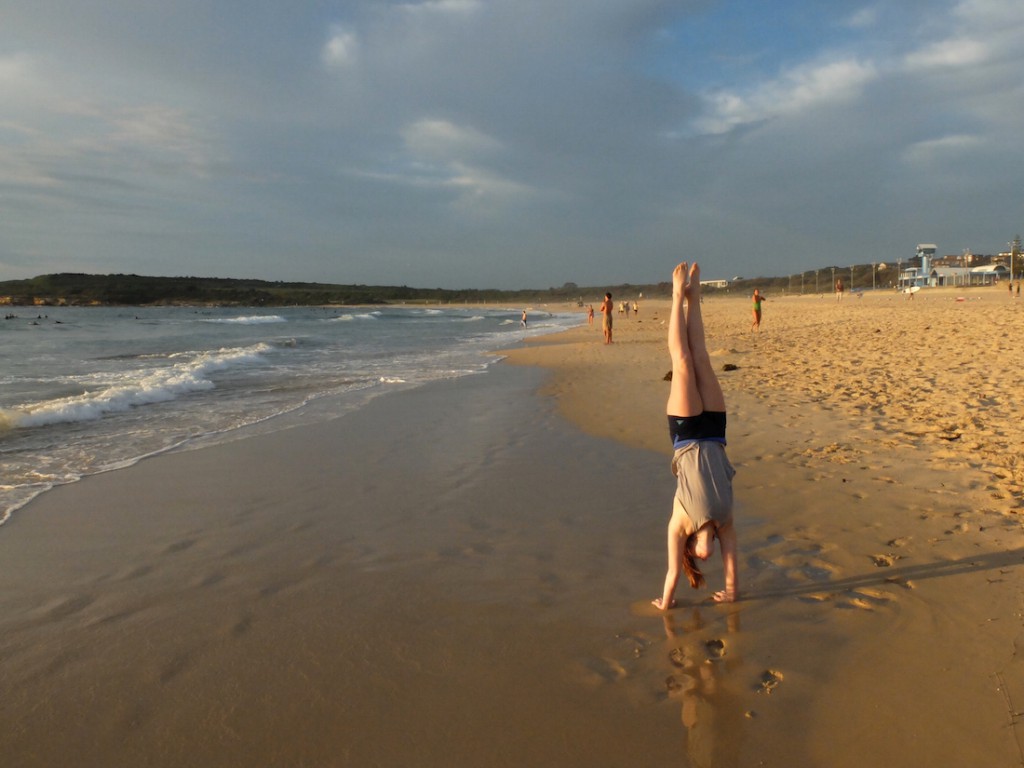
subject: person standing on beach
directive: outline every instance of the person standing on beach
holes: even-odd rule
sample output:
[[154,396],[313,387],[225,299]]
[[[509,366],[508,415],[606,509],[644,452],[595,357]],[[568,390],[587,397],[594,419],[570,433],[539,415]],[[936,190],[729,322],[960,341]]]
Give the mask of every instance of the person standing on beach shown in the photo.
[[522,312],[521,321],[521,327],[525,329],[527,326],[527,311],[525,308]]
[[838,278],[835,284],[835,289],[837,300],[841,300],[843,297],[844,289],[844,285],[842,279]]
[[588,325],[593,325],[595,312],[592,305],[588,305]]
[[611,293],[606,293],[604,300],[601,305],[600,310],[603,316],[602,322],[605,344],[612,344],[613,315],[614,305],[612,301],[612,297]]
[[701,311],[700,267],[695,263],[689,268],[684,261],[673,271],[673,293],[668,335],[668,346],[672,361],[672,381],[666,408],[670,434],[675,450],[671,467],[678,481],[667,531],[668,564],[662,596],[652,601],[655,607],[665,611],[676,606],[675,591],[681,571],[685,571],[689,584],[696,590],[706,581],[694,559],[706,560],[713,554],[715,538],[720,542],[724,574],[724,589],[713,594],[715,602],[732,602],[738,598],[737,560],[737,540],[733,522],[733,502],[732,481],[735,471],[725,453],[726,407],[724,395],[711,363],[707,349]]
[[761,321],[762,311],[761,305],[764,300],[763,296],[759,292],[759,290],[755,288],[752,298],[753,306],[752,310],[753,316],[751,331],[759,331]]

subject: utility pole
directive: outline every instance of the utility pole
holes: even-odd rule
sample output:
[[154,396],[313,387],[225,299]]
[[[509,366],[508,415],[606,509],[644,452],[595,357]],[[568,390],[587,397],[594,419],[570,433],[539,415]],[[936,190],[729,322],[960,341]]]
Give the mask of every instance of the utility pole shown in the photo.
[[1010,279],[1013,280],[1014,276],[1014,266],[1015,258],[1019,258],[1021,251],[1021,236],[1018,234],[1010,245]]

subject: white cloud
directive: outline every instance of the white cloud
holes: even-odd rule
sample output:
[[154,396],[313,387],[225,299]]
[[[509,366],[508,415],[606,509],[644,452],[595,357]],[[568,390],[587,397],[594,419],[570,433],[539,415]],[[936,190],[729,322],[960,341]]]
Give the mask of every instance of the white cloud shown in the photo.
[[1020,25],[1024,19],[1024,6],[1017,0],[961,0],[953,10],[953,14],[961,19],[970,23],[979,23],[992,28],[1000,28],[1010,25]]
[[511,203],[525,199],[534,193],[531,188],[485,167],[483,163],[501,153],[502,145],[498,140],[470,126],[462,126],[440,119],[424,118],[410,124],[401,132],[406,151],[410,157],[408,182],[416,186],[447,189],[458,193],[454,205],[464,212],[471,212],[477,215],[491,213]]
[[357,36],[351,31],[340,26],[334,26],[331,30],[331,36],[321,52],[321,61],[326,67],[337,68],[349,66],[357,59],[359,44]]
[[984,143],[980,137],[974,135],[958,134],[918,142],[908,147],[903,154],[904,161],[915,164],[925,164],[940,160],[947,160],[983,146]]
[[29,74],[30,66],[30,62],[27,56],[22,55],[0,56],[0,87],[5,90],[13,88],[19,88],[24,84]]
[[183,111],[160,105],[123,108],[111,114],[107,140],[112,148],[125,147],[138,149],[150,153],[173,157],[195,172],[204,175],[208,162],[208,149]]
[[878,23],[878,11],[877,7],[870,6],[858,10],[844,20],[844,26],[853,29],[863,30],[873,27]]
[[472,127],[458,126],[445,120],[429,119],[421,119],[407,126],[402,132],[402,136],[408,150],[416,156],[437,160],[453,161],[492,152],[500,148],[499,142]]
[[401,9],[413,13],[424,13],[463,14],[475,12],[483,6],[479,0],[426,0],[425,2],[415,3],[407,3],[400,5]]
[[956,68],[964,69],[981,64],[998,63],[1021,58],[1020,38],[1024,31],[1024,4],[1017,0],[962,0],[953,9],[947,21],[948,34],[908,54],[903,61],[912,72]]
[[695,126],[701,133],[724,133],[737,126],[754,123],[782,116],[798,115],[822,105],[846,102],[859,96],[863,88],[878,76],[874,64],[851,60],[841,60],[826,63],[801,66],[787,72],[777,79],[761,83],[745,94],[724,91],[709,95],[710,112],[696,120]]
[[526,186],[483,169],[455,162],[451,168],[453,175],[444,185],[457,189],[461,193],[457,203],[460,208],[473,210],[479,213],[495,209],[526,198],[532,194],[532,190]]
[[923,71],[937,69],[968,67],[983,63],[991,56],[991,46],[978,41],[966,38],[945,40],[931,44],[906,56],[905,63],[910,71]]

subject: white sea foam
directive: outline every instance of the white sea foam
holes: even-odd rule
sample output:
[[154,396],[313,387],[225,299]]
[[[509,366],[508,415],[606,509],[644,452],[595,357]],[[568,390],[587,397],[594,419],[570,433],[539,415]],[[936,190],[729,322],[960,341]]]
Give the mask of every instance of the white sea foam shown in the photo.
[[[53,308],[72,333],[47,336],[47,346],[27,347],[16,334],[0,334],[0,359],[18,362],[0,371],[0,464],[0,523],[45,489],[133,463],[142,457],[193,444],[219,443],[246,426],[262,424],[267,431],[292,422],[276,420],[285,413],[298,422],[316,413],[340,413],[360,406],[376,395],[439,379],[478,373],[500,359],[485,354],[520,338],[519,310],[443,310],[432,307],[391,307],[381,310],[354,307],[338,310],[338,316],[288,309],[257,315],[258,310],[215,309],[201,316],[182,308],[147,308],[143,320],[119,309]],[[543,328],[531,318],[528,335],[539,335],[556,328]],[[558,316],[557,325],[568,328],[578,317]],[[271,331],[270,323],[288,323],[287,334]],[[315,400],[320,403],[306,415],[303,409]]]
[[286,318],[279,315],[269,315],[265,316],[259,315],[253,316],[243,316],[231,318],[219,318],[203,319],[202,322],[227,324],[256,325],[263,324],[283,323],[287,322]]
[[134,407],[173,400],[184,394],[213,388],[215,384],[207,378],[211,373],[234,366],[248,364],[259,360],[262,354],[270,349],[269,345],[261,343],[249,347],[219,350],[195,354],[169,367],[122,373],[120,382],[93,391],[0,411],[0,427],[35,427],[53,424],[97,420],[109,413],[126,411]]
[[336,318],[332,318],[336,321],[343,321],[348,322],[358,320],[377,320],[381,312],[370,312],[368,313],[358,313],[342,315]]

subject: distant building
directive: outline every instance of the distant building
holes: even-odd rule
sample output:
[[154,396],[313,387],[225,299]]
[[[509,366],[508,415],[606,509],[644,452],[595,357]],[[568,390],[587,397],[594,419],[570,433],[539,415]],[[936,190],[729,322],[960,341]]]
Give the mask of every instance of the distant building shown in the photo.
[[1009,279],[1009,268],[1002,264],[989,264],[975,267],[969,269],[970,275],[970,280],[969,285],[991,285],[1004,279]]
[[722,279],[723,280],[704,280],[700,281],[701,287],[722,288],[727,288],[730,281]]
[[[937,246],[933,244],[918,244],[915,257],[907,268],[901,270],[898,279],[898,289],[904,289],[914,287],[963,287],[992,285],[1009,276],[1009,271],[1005,265],[991,262],[990,258],[976,256],[967,251],[962,256],[947,256],[940,258],[935,257]],[[966,266],[974,262],[976,266]]]

